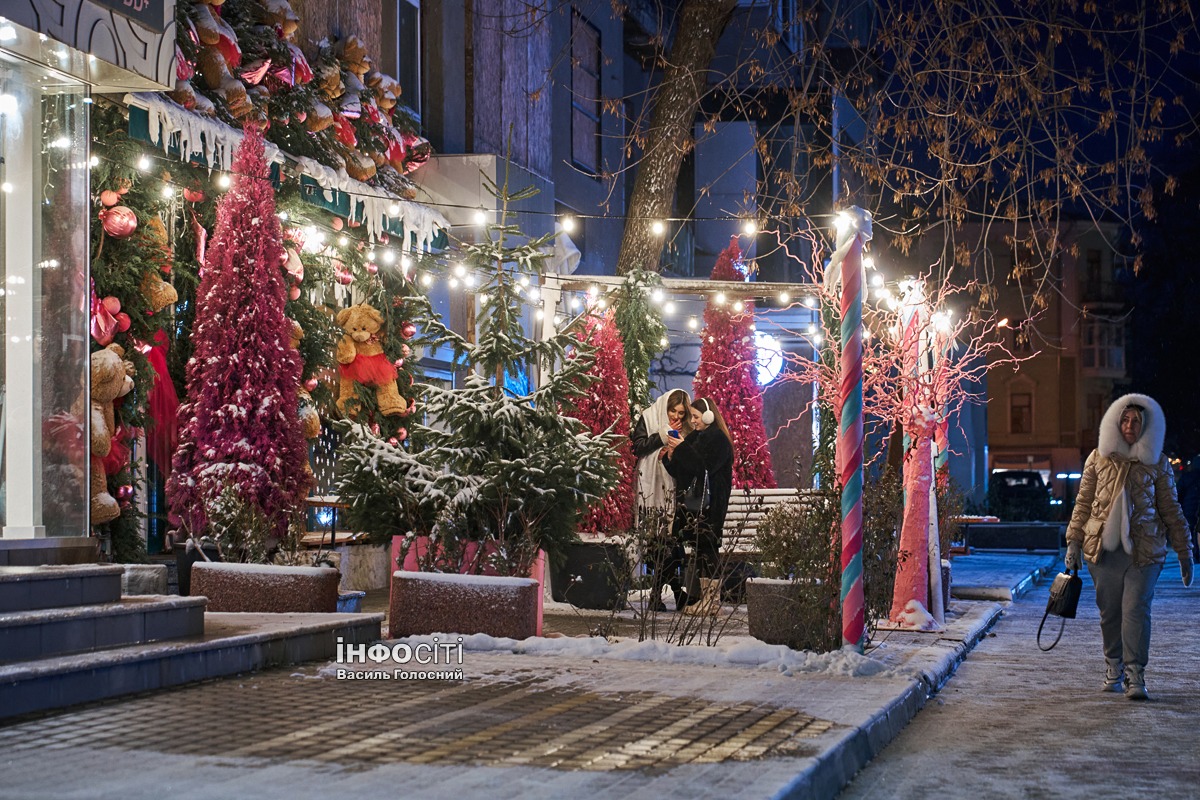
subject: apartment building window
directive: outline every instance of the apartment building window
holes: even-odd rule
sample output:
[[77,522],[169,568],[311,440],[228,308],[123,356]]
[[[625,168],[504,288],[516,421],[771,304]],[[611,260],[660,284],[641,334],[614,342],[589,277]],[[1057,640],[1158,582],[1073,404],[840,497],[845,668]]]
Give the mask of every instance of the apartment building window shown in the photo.
[[382,0],[380,17],[382,54],[380,67],[381,71],[396,78],[402,89],[400,102],[419,117],[421,110],[421,79],[420,0]]
[[1085,298],[1100,298],[1103,286],[1102,255],[1100,249],[1090,248],[1086,251],[1085,270]]
[[1033,397],[1031,392],[1012,392],[1010,396],[1010,432],[1014,434],[1029,434],[1033,432],[1032,415],[1032,407]]
[[1123,322],[1092,317],[1083,321],[1081,354],[1083,368],[1100,372],[1124,373],[1125,333]]
[[600,78],[601,58],[600,35],[598,29],[592,25],[577,11],[572,11],[571,62],[571,151],[573,163],[594,176],[598,174],[601,161],[600,154],[600,95]]

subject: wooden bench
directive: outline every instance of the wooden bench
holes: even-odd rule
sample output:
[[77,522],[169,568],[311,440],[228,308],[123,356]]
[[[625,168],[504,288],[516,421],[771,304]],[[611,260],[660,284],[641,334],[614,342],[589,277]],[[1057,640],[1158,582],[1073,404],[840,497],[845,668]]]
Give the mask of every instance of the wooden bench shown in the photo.
[[759,554],[755,539],[759,523],[769,511],[781,504],[790,502],[802,504],[815,493],[808,489],[782,488],[778,489],[735,489],[731,495],[722,535],[722,552],[735,560],[750,560]]

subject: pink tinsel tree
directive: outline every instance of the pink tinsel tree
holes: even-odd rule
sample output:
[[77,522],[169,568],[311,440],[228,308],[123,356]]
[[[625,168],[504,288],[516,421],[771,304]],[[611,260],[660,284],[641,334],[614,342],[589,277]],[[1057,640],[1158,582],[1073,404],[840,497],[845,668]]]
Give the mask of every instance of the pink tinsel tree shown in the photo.
[[579,531],[603,533],[631,529],[633,522],[634,486],[633,478],[636,465],[629,439],[630,425],[628,406],[629,383],[624,364],[624,345],[611,311],[602,317],[589,316],[584,319],[585,328],[576,335],[596,348],[595,361],[587,374],[599,379],[585,390],[585,394],[575,400],[572,415],[586,424],[594,435],[610,430],[622,438],[622,443],[617,450],[618,468],[618,484],[584,516],[580,523]]
[[201,274],[193,334],[194,352],[186,368],[186,402],[178,411],[184,424],[166,490],[169,507],[192,535],[221,535],[207,528],[216,504],[231,501],[266,519],[266,535],[285,536],[289,519],[299,510],[310,485],[306,474],[307,448],[297,421],[297,387],[302,366],[299,354],[288,345],[292,326],[284,313],[287,289],[282,272],[282,238],[260,130],[250,126],[233,159],[234,185],[218,204],[216,227]]
[[[709,302],[704,313],[704,327],[701,337],[700,365],[694,381],[693,397],[713,399],[727,424],[732,438],[734,452],[733,483],[735,488],[776,488],[763,419],[762,392],[757,380],[757,347],[754,337],[754,306],[751,300],[742,300],[743,308],[735,311],[731,300],[723,304]],[[740,266],[741,252],[735,236],[728,247],[720,254],[712,272],[712,280],[740,281],[745,278]]]

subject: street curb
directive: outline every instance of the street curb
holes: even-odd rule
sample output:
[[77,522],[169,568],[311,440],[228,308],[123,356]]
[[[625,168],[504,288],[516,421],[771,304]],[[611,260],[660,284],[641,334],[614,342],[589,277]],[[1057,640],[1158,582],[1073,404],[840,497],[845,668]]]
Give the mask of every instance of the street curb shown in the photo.
[[[937,643],[923,648],[931,657],[908,686],[861,726],[847,732],[834,744],[818,756],[812,758],[803,771],[773,796],[777,800],[833,798],[876,756],[891,742],[953,674],[961,662],[999,618],[1003,611],[1001,605],[993,603],[960,641],[938,638]],[[944,646],[952,641],[953,647]]]

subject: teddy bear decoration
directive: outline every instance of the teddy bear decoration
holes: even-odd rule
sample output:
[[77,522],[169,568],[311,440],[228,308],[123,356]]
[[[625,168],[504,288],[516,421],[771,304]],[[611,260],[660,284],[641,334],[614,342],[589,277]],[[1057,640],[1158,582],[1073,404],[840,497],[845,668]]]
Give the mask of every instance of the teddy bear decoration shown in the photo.
[[408,403],[399,393],[397,386],[398,371],[384,352],[381,341],[384,318],[380,312],[369,304],[363,303],[340,310],[335,320],[344,332],[336,347],[335,356],[339,366],[339,394],[336,404],[340,412],[348,418],[354,418],[356,410],[357,385],[373,388],[380,413],[386,416],[402,415],[408,411]]

